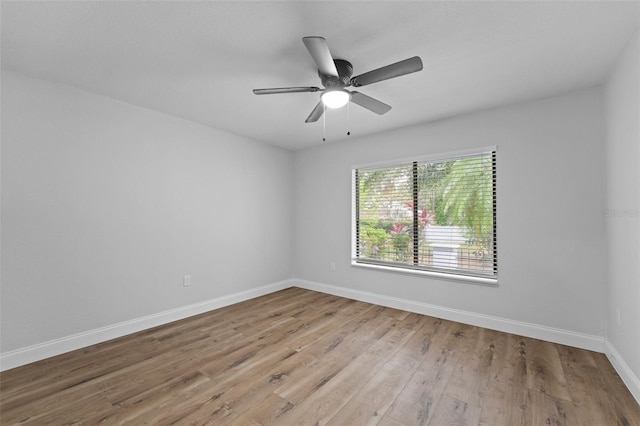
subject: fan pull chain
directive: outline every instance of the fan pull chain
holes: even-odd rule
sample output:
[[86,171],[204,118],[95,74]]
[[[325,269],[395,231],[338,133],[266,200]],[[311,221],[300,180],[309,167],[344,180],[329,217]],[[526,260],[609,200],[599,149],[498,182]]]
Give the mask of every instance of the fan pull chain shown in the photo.
[[323,142],[326,141],[326,105],[323,104]]
[[350,102],[347,102],[347,119],[348,117],[347,124],[347,136],[349,136],[351,134],[349,129],[350,127]]

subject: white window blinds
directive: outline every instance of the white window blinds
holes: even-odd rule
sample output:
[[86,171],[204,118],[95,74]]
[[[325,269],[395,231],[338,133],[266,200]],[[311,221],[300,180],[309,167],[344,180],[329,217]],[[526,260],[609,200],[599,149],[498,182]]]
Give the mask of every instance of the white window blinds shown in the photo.
[[411,161],[381,166],[353,168],[353,212],[354,218],[353,261],[357,263],[381,265],[406,269],[432,271],[450,274],[497,278],[496,205],[496,153],[493,149],[484,152],[446,156],[433,160]]

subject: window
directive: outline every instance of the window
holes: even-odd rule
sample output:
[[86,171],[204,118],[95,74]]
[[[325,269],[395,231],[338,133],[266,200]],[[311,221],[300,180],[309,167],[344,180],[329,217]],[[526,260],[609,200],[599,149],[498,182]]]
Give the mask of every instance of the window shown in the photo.
[[496,149],[492,147],[479,151],[448,154],[428,159],[401,161],[394,163],[353,168],[353,229],[352,264],[364,266],[377,266],[396,271],[442,274],[495,284],[497,277],[496,209]]

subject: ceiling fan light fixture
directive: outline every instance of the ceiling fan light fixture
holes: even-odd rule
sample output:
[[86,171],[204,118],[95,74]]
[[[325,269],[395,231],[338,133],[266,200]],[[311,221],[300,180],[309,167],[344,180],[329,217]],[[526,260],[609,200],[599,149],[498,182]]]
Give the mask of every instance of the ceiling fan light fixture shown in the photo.
[[329,108],[340,108],[346,105],[349,101],[351,97],[350,93],[348,91],[341,89],[331,90],[326,91],[321,95],[321,99],[324,105]]

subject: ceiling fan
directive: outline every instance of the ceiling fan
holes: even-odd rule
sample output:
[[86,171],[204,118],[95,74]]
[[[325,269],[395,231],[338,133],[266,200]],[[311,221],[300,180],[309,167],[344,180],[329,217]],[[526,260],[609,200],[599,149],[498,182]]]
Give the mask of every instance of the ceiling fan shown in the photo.
[[322,92],[321,99],[307,118],[306,123],[316,122],[323,114],[325,106],[329,108],[339,108],[345,105],[350,101],[380,115],[384,114],[391,109],[389,105],[356,91],[351,91],[344,89],[350,86],[359,87],[422,70],[423,66],[421,59],[417,56],[398,62],[352,77],[353,69],[351,62],[341,59],[333,59],[325,39],[318,36],[312,36],[301,39],[318,67],[318,74],[325,89],[313,86],[307,87],[295,87],[254,89],[253,93],[257,95],[308,92]]

